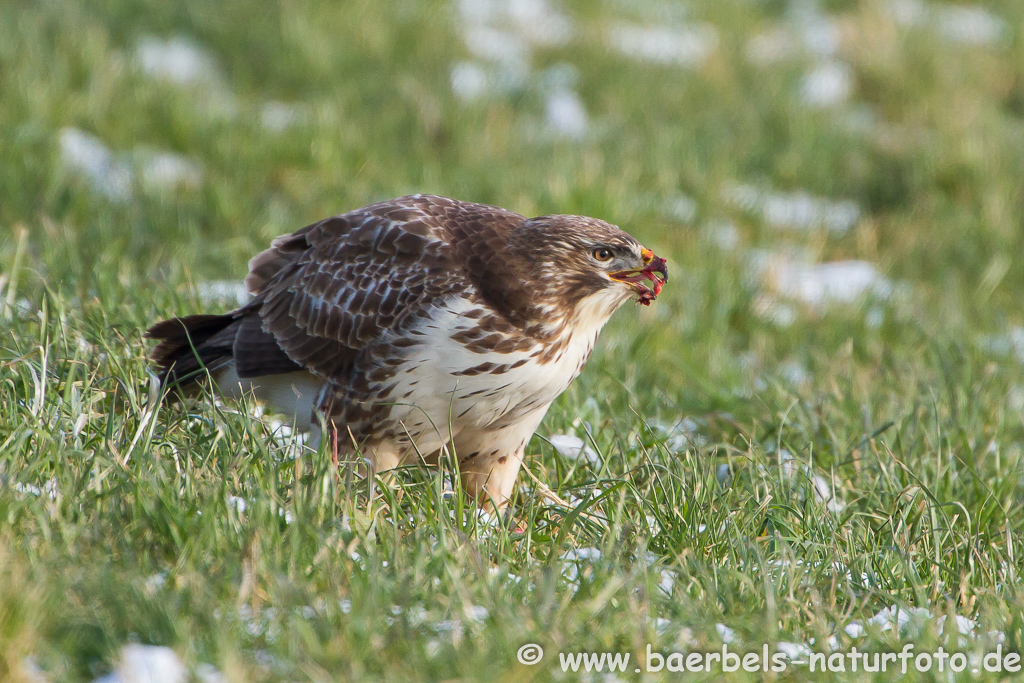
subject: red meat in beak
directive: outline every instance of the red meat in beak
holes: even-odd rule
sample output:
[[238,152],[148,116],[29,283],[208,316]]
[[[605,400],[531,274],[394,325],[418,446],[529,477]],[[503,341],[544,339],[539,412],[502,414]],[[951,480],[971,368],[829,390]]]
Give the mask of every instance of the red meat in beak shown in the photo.
[[666,260],[656,256],[651,250],[644,248],[641,252],[641,256],[645,265],[641,268],[617,272],[610,274],[611,278],[617,281],[626,283],[632,286],[638,295],[636,302],[645,305],[650,305],[660,293],[668,278]]

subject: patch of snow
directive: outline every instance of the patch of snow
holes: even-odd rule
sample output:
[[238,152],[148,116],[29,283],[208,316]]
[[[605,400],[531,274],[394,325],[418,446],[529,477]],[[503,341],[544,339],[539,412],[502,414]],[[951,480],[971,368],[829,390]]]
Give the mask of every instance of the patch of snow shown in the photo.
[[947,5],[937,7],[935,11],[935,22],[939,34],[954,42],[977,46],[991,45],[1003,41],[1009,33],[1009,27],[1004,20],[980,6]]
[[49,683],[50,679],[38,664],[33,656],[29,655],[21,660],[19,665],[14,668],[15,680],[22,680],[28,683]]
[[529,73],[525,65],[519,64],[490,64],[473,61],[465,61],[454,64],[451,74],[451,83],[454,95],[463,102],[472,102],[491,96],[520,90],[526,86]]
[[882,298],[888,298],[894,289],[873,264],[865,261],[842,261],[819,264],[810,264],[780,253],[770,254],[760,253],[753,256],[752,263],[754,270],[759,274],[761,281],[777,294],[821,310],[832,304],[850,304],[869,294]]
[[[976,622],[960,615],[954,615],[954,621],[958,634],[968,636],[973,635],[976,626]],[[936,620],[937,631],[939,635],[944,635],[947,616],[943,615]]]
[[95,681],[95,683],[185,683],[188,679],[188,670],[175,652],[167,647],[136,644],[130,644],[122,647],[114,672]]
[[241,306],[250,301],[252,297],[243,283],[235,281],[210,281],[196,284],[196,292],[202,304],[233,304]]
[[[450,75],[453,92],[458,99],[467,102],[478,100],[487,96],[521,89],[526,86],[530,76],[531,52],[534,46],[557,46],[567,44],[574,32],[572,22],[546,0],[461,0],[458,5],[465,45],[473,60],[455,63]],[[564,131],[558,120],[553,127],[557,131]],[[571,90],[571,86],[567,85],[554,89],[562,91]],[[580,126],[570,123],[571,130],[576,131]]]
[[865,313],[865,326],[870,329],[878,329],[883,325],[885,318],[885,310],[877,306],[873,306]]
[[785,655],[792,662],[807,661],[813,652],[811,648],[806,644],[783,641],[779,641],[776,645],[776,651]]
[[494,96],[536,88],[544,98],[544,127],[541,132],[557,137],[578,140],[586,134],[589,124],[586,109],[573,86],[576,79],[575,69],[569,65],[557,64],[535,76],[531,74],[532,50],[537,46],[562,46],[570,41],[574,33],[573,23],[548,0],[459,0],[458,10],[465,45],[472,59],[454,64],[450,73],[452,92],[459,101],[470,103]]
[[152,190],[161,190],[182,188],[195,189],[201,185],[203,174],[201,167],[195,162],[176,153],[144,150],[139,155],[140,178],[144,186]]
[[581,458],[593,465],[598,466],[601,464],[601,459],[598,453],[580,438],[574,435],[562,434],[556,434],[550,436],[548,440],[551,444],[562,457],[571,460],[577,460]]
[[195,162],[178,154],[141,147],[129,155],[114,155],[98,138],[73,128],[64,128],[60,135],[61,160],[65,168],[86,178],[96,192],[114,201],[124,201],[131,197],[137,171],[142,185],[151,190],[183,188],[194,189],[201,184],[203,175],[201,167]]
[[310,437],[310,433],[297,431],[292,424],[287,423],[283,420],[276,418],[268,420],[267,424],[270,429],[271,437],[278,443],[280,443],[292,449],[293,453],[299,447],[307,444]]
[[842,103],[849,99],[853,88],[853,71],[849,66],[842,62],[830,60],[818,64],[802,78],[800,86],[799,95],[802,102],[808,106],[823,108],[834,106]]
[[533,44],[550,47],[565,46],[574,36],[574,26],[569,18],[557,10],[546,0],[513,0],[509,2],[494,3],[506,7],[506,14],[514,27],[523,38]]
[[[493,534],[505,528],[504,519],[502,516],[493,514],[482,508],[478,508],[474,512],[478,527],[481,538],[489,538]],[[455,510],[451,510],[450,514],[453,520],[455,519]]]
[[63,128],[60,133],[59,141],[61,162],[65,168],[86,178],[96,192],[114,201],[122,201],[130,198],[133,182],[132,168],[125,162],[116,160],[110,150],[96,137],[75,128]]
[[600,549],[593,547],[584,547],[567,550],[560,558],[566,561],[593,560],[599,560],[603,557]]
[[591,547],[584,548],[571,549],[559,556],[563,563],[562,576],[568,583],[578,585],[578,580],[583,564],[587,561],[599,561],[603,555],[599,549]]
[[830,481],[821,475],[812,471],[811,467],[798,461],[787,449],[781,449],[777,456],[780,463],[780,470],[785,477],[792,479],[798,474],[808,477],[812,486],[814,496],[816,501],[823,504],[833,513],[841,512],[845,507],[845,503],[838,499],[835,495]]
[[460,619],[446,619],[438,621],[433,625],[436,632],[443,633],[451,633],[456,638],[461,638],[464,631],[464,627]]
[[302,119],[301,109],[295,105],[277,101],[268,101],[261,106],[259,118],[262,128],[273,133],[282,133],[295,125]]
[[190,87],[196,90],[193,98],[205,114],[217,117],[232,118],[237,114],[238,106],[233,94],[226,88],[224,79],[213,56],[189,37],[179,37],[164,39],[151,36],[144,36],[136,42],[133,60],[139,70],[153,79],[181,87]]
[[928,610],[924,608],[913,608],[903,609],[895,605],[881,610],[868,620],[868,624],[881,627],[881,631],[887,631],[891,629],[895,626],[897,631],[901,631],[914,620],[926,620],[932,618],[932,613]]
[[704,233],[710,237],[711,241],[723,250],[730,251],[734,250],[740,245],[741,239],[741,235],[735,224],[729,221],[717,221],[707,224],[704,228]]
[[974,46],[988,46],[1005,42],[1011,33],[1010,26],[1005,20],[983,7],[976,5],[948,4],[927,4],[919,0],[889,0],[885,6],[886,12],[897,25],[908,28],[915,27],[931,27],[941,36],[953,42]]
[[859,206],[853,201],[836,201],[814,196],[806,192],[781,193],[764,191],[749,185],[731,185],[722,190],[722,198],[728,203],[748,212],[760,215],[772,228],[783,230],[810,231],[821,227],[838,234],[845,233],[857,223],[861,212]]
[[697,201],[679,191],[668,195],[663,195],[655,193],[642,193],[638,195],[634,204],[635,210],[653,213],[670,220],[685,223],[691,223],[696,217],[698,210]]
[[810,375],[804,366],[794,360],[788,360],[779,365],[779,374],[791,385],[799,386],[808,383],[811,379]]
[[500,525],[502,521],[500,517],[493,514],[487,510],[482,508],[478,508],[475,513],[476,519],[479,525],[486,527],[494,527]]
[[[506,579],[514,583],[518,583],[521,581],[521,577],[512,573],[506,573],[505,577],[502,580]],[[489,567],[489,575],[493,577],[500,577],[501,573],[502,573],[500,568],[495,566]]]
[[455,64],[452,69],[450,79],[453,92],[458,99],[465,101],[473,101],[482,98],[491,88],[487,71],[477,62],[464,61]]
[[462,19],[467,22],[474,23],[485,23],[495,20],[496,16],[500,10],[496,3],[491,0],[459,0],[458,5],[458,9]]
[[566,44],[573,38],[574,28],[571,20],[555,8],[549,0],[461,0],[458,4],[459,12],[464,23],[470,26],[492,25],[499,26],[513,34],[519,39],[530,44],[546,46],[561,46]]
[[528,53],[526,45],[517,37],[513,34],[486,26],[478,25],[473,25],[465,28],[464,38],[467,48],[471,55],[479,59],[488,60],[501,63],[519,65],[528,63]]
[[1017,385],[1012,387],[1008,390],[1007,401],[1009,407],[1016,412],[1024,411],[1024,386]]
[[148,594],[153,594],[166,585],[167,577],[167,571],[162,571],[151,575],[144,581],[144,587]]
[[841,33],[838,22],[833,18],[822,12],[816,2],[795,2],[791,4],[790,19],[797,29],[803,46],[808,52],[820,58],[829,58],[837,53],[841,45]]
[[227,679],[217,668],[207,663],[201,663],[195,668],[194,673],[195,677],[199,683],[226,683]]
[[239,619],[245,628],[247,633],[254,637],[259,637],[267,633],[271,625],[271,621],[276,617],[276,611],[273,607],[262,611],[254,610],[249,604],[243,604],[238,610],[238,615]]
[[762,32],[749,39],[746,46],[746,55],[749,62],[756,65],[769,65],[805,54],[819,60],[829,60],[839,52],[842,40],[840,26],[837,20],[822,11],[818,3],[805,0],[794,0],[789,3],[789,10],[784,24],[777,25]]
[[485,607],[478,605],[471,605],[466,610],[467,618],[472,621],[480,623],[485,622],[489,616],[489,610]]
[[426,608],[420,604],[416,604],[409,608],[406,612],[407,617],[411,625],[416,626],[426,622],[428,615]]
[[666,595],[671,596],[675,581],[675,573],[667,569],[663,569],[660,573],[660,580],[658,586]]
[[567,89],[558,89],[548,95],[545,108],[545,118],[548,129],[557,136],[577,140],[581,139],[585,135],[588,125],[588,116],[583,102],[575,91]]
[[820,306],[830,302],[850,303],[870,292],[884,297],[889,295],[891,287],[874,265],[865,261],[844,261],[821,264],[804,269],[795,269],[776,273],[778,291],[783,294],[815,306]]
[[683,194],[675,194],[675,195],[665,198],[661,205],[661,211],[663,216],[685,223],[690,223],[696,218],[697,212],[697,203],[691,198]]
[[1012,326],[1006,334],[1001,335],[987,336],[982,338],[982,345],[993,353],[1004,355],[1015,355],[1019,362],[1024,364],[1024,327],[1018,326]]
[[924,3],[920,0],[889,0],[885,5],[885,10],[895,22],[897,24],[905,27],[918,26],[922,25],[927,20],[928,14],[928,9]]
[[661,421],[655,421],[650,424],[658,437],[664,440],[666,448],[673,452],[679,452],[684,451],[688,448],[698,448],[706,445],[707,441],[699,432],[699,424],[694,420],[688,417],[678,419],[672,424]]
[[696,66],[702,64],[716,48],[719,40],[717,30],[709,24],[693,24],[686,26],[646,26],[631,24],[618,24],[608,28],[607,41],[612,48],[624,56],[638,60],[667,65]]
[[39,497],[44,496],[54,501],[60,494],[56,479],[52,478],[44,483],[42,487],[35,486],[35,485],[16,482],[12,485],[13,490],[19,493]]
[[845,503],[838,498],[834,493],[830,481],[819,474],[814,474],[811,479],[813,486],[814,494],[817,501],[824,504],[831,512],[836,513],[842,512],[845,507]]
[[162,39],[152,36],[144,36],[138,40],[135,50],[135,59],[140,69],[149,76],[179,85],[185,85],[216,80],[219,76],[214,58],[207,51],[191,39],[179,36],[166,39]]
[[783,475],[788,478],[792,478],[800,469],[800,464],[788,449],[780,449],[777,454],[777,458],[780,465],[780,469]]

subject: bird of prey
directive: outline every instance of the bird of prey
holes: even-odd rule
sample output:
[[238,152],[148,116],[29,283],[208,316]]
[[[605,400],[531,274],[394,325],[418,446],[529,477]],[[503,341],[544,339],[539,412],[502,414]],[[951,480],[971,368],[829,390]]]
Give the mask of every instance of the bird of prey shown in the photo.
[[222,315],[191,315],[156,323],[145,335],[159,342],[150,354],[165,385],[179,391],[208,376],[225,397],[252,395],[312,434],[308,444],[317,447],[323,425],[335,436],[332,446],[354,462],[365,458],[378,473],[419,461],[436,462],[440,450],[456,454],[464,488],[484,506],[503,511],[511,496],[527,443],[554,399],[570,385],[592,352],[599,332],[614,311],[630,298],[649,306],[667,280],[667,263],[618,227],[594,218],[562,214],[528,218],[501,208],[430,195],[413,195],[375,204],[326,219],[281,237],[250,261],[245,284],[253,299],[236,310]]

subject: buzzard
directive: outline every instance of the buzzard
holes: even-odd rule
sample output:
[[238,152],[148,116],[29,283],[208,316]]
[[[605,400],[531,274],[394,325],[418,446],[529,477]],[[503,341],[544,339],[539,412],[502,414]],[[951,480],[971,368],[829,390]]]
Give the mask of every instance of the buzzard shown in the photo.
[[295,428],[312,431],[309,444],[317,447],[324,425],[334,437],[332,446],[353,460],[366,458],[379,473],[416,461],[434,462],[446,447],[457,456],[464,488],[482,503],[501,511],[509,501],[528,441],[552,402],[576,378],[592,351],[599,332],[614,311],[630,298],[649,306],[667,280],[667,263],[624,231],[599,219],[562,214],[528,218],[500,208],[435,196],[415,195],[382,202],[326,219],[274,240],[271,247],[251,260],[245,284],[253,299],[238,309],[224,315],[191,315],[156,323],[145,335],[159,342],[150,354],[164,384],[177,393],[209,375],[224,396],[253,395],[276,411],[292,417]]

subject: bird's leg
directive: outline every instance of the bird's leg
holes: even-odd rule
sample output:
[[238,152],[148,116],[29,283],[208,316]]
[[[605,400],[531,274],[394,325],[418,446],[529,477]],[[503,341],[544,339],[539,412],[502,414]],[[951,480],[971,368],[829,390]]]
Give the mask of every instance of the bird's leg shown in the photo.
[[518,450],[510,453],[498,451],[485,451],[467,454],[460,462],[461,481],[465,491],[475,498],[482,509],[499,516],[505,512],[512,494],[519,471],[523,461],[523,450]]
[[502,515],[508,507],[523,460],[526,446],[543,413],[539,411],[533,418],[495,430],[466,430],[456,436],[453,445],[458,458],[461,481],[464,491],[476,499],[478,507],[495,515]]

